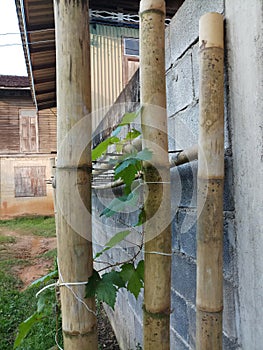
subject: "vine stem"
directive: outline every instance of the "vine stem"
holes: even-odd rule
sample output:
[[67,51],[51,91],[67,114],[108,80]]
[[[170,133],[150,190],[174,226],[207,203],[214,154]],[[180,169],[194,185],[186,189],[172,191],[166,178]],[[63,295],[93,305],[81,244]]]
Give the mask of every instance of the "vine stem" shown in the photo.
[[[129,259],[128,259],[125,261],[119,262],[115,262],[117,263],[112,264],[105,262],[106,263],[104,264],[108,264],[108,266],[101,269],[97,271],[99,273],[109,268],[112,268],[122,265],[132,262],[134,262],[140,253],[141,253],[143,244],[142,244],[139,249],[134,256]],[[104,263],[104,262],[100,261],[99,263]],[[97,262],[99,261],[94,261]]]

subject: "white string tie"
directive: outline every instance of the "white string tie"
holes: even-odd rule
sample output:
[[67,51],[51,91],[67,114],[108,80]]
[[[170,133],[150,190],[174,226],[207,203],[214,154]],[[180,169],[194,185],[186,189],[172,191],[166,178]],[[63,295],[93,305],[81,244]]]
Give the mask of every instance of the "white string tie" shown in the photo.
[[75,285],[84,285],[88,283],[89,282],[64,282],[59,266],[59,263],[58,265],[59,279],[63,282],[58,285],[64,286],[69,289],[78,302],[79,302],[90,312],[96,317],[97,316],[95,312],[91,309],[88,306],[84,301],[83,299],[79,297],[76,293],[71,287],[71,286]]
[[168,253],[153,251],[143,251],[144,253],[149,254],[154,254],[164,256],[171,256],[174,254],[170,253]]

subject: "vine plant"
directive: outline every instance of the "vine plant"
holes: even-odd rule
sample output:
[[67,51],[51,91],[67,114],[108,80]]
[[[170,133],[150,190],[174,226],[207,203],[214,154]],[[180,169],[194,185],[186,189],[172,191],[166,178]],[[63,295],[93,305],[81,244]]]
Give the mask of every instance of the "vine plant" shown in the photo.
[[[117,297],[118,289],[125,288],[137,298],[144,283],[144,261],[140,260],[138,264],[136,260],[142,249],[143,243],[143,237],[141,237],[141,243],[137,245],[138,250],[134,253],[132,257],[124,261],[112,263],[97,260],[107,251],[120,243],[127,238],[135,228],[142,225],[145,220],[144,210],[142,205],[139,209],[137,222],[128,229],[123,231],[117,232],[94,257],[94,262],[103,263],[104,267],[98,270],[94,270],[86,285],[86,297],[92,297],[96,296],[97,300],[104,302],[114,309]],[[136,184],[135,181],[142,173],[143,167],[142,163],[151,159],[153,153],[147,149],[140,151],[133,147],[131,147],[129,152],[123,154],[116,158],[109,161],[114,167],[114,179],[123,181],[123,195],[113,199],[105,209],[101,212],[100,216],[110,217],[122,211],[123,207],[130,206],[135,207],[138,201],[140,185]],[[50,301],[51,288],[46,288],[50,282],[58,279],[58,268],[56,264],[54,271],[41,278],[33,282],[30,286],[41,287],[45,289],[38,297],[37,310],[27,319],[19,325],[18,333],[14,345],[14,350],[21,344],[23,340],[28,334],[33,326],[44,318],[52,315],[54,307]],[[136,129],[131,127],[131,123],[141,114],[141,107],[138,111],[130,113],[126,113],[117,127],[112,133],[110,137],[105,140],[92,150],[92,161],[96,161],[106,153],[109,146],[115,145],[116,152],[120,153],[125,145],[129,144],[142,133]],[[119,138],[118,135],[124,126],[127,126],[128,131],[124,138]],[[60,317],[59,301],[57,297],[56,314],[58,320]],[[49,287],[56,287],[56,283],[52,283]]]

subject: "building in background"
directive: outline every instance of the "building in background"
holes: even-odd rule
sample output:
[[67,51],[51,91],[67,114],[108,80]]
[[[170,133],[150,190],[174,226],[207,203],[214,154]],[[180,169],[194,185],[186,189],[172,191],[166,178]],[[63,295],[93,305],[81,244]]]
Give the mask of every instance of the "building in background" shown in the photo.
[[54,213],[52,193],[52,187],[45,181],[51,177],[50,158],[55,157],[56,149],[56,116],[51,109],[37,112],[32,100],[28,78],[15,76],[2,76],[0,78],[0,185],[0,218],[8,218],[21,215],[51,215]]
[[[57,149],[56,140],[56,95],[54,30],[47,23],[49,17],[41,18],[47,24],[42,24],[44,31],[37,26],[35,17],[38,18],[33,8],[29,6],[25,17],[18,11],[21,29],[24,24],[31,27],[30,33],[26,36],[22,35],[26,57],[30,51],[31,60],[26,60],[29,73],[33,72],[32,78],[13,76],[0,76],[0,172],[1,186],[0,193],[1,207],[0,218],[8,218],[23,215],[54,215],[52,192],[50,182],[52,169],[50,159],[55,158]],[[139,64],[138,18],[134,19],[128,15],[90,10],[91,21],[90,25],[92,108],[93,131],[98,125],[137,69]],[[47,1],[46,7],[50,10],[50,3]]]

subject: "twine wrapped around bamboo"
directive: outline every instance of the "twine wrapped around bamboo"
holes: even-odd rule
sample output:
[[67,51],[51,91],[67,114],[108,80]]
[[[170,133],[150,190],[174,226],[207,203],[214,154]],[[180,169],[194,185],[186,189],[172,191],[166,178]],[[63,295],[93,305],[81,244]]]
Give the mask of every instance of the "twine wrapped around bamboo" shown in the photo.
[[[91,118],[85,115],[91,111],[89,38],[89,20],[88,1],[62,1],[54,0],[55,12],[56,40],[57,74],[57,108],[58,152],[56,172],[56,187],[57,209],[56,221],[58,244],[58,260],[62,318],[62,325],[64,344],[64,350],[94,350],[98,348],[96,327],[95,298],[85,298],[85,287],[83,283],[91,276],[93,269],[93,261],[91,235],[91,152],[90,144],[91,136]],[[81,232],[71,223],[78,222],[80,227],[84,229]],[[79,202],[75,202],[76,192],[79,196]],[[78,150],[80,144],[84,145],[82,149]],[[85,125],[81,129],[77,125]]]
[[171,216],[170,189],[170,168],[168,156],[167,120],[166,109],[165,62],[164,50],[165,36],[165,2],[160,0],[142,0],[140,4],[140,74],[142,113],[142,148],[147,147],[153,151],[153,156],[150,162],[144,164],[144,179],[147,185],[148,192],[145,198],[144,208],[146,219],[144,227],[145,251],[155,251],[159,254],[145,254],[144,314],[144,350],[150,350],[154,349],[165,350],[170,349],[170,314],[171,266],[171,230],[170,226]]
[[200,113],[199,122],[198,177],[198,193],[197,204],[198,212],[197,235],[197,288],[196,305],[197,309],[196,340],[196,350],[217,350],[222,349],[222,326],[223,292],[222,256],[223,242],[223,193],[224,171],[224,58],[223,35],[223,16],[217,13],[206,13],[200,20],[199,44],[200,48],[200,96],[199,107]]

